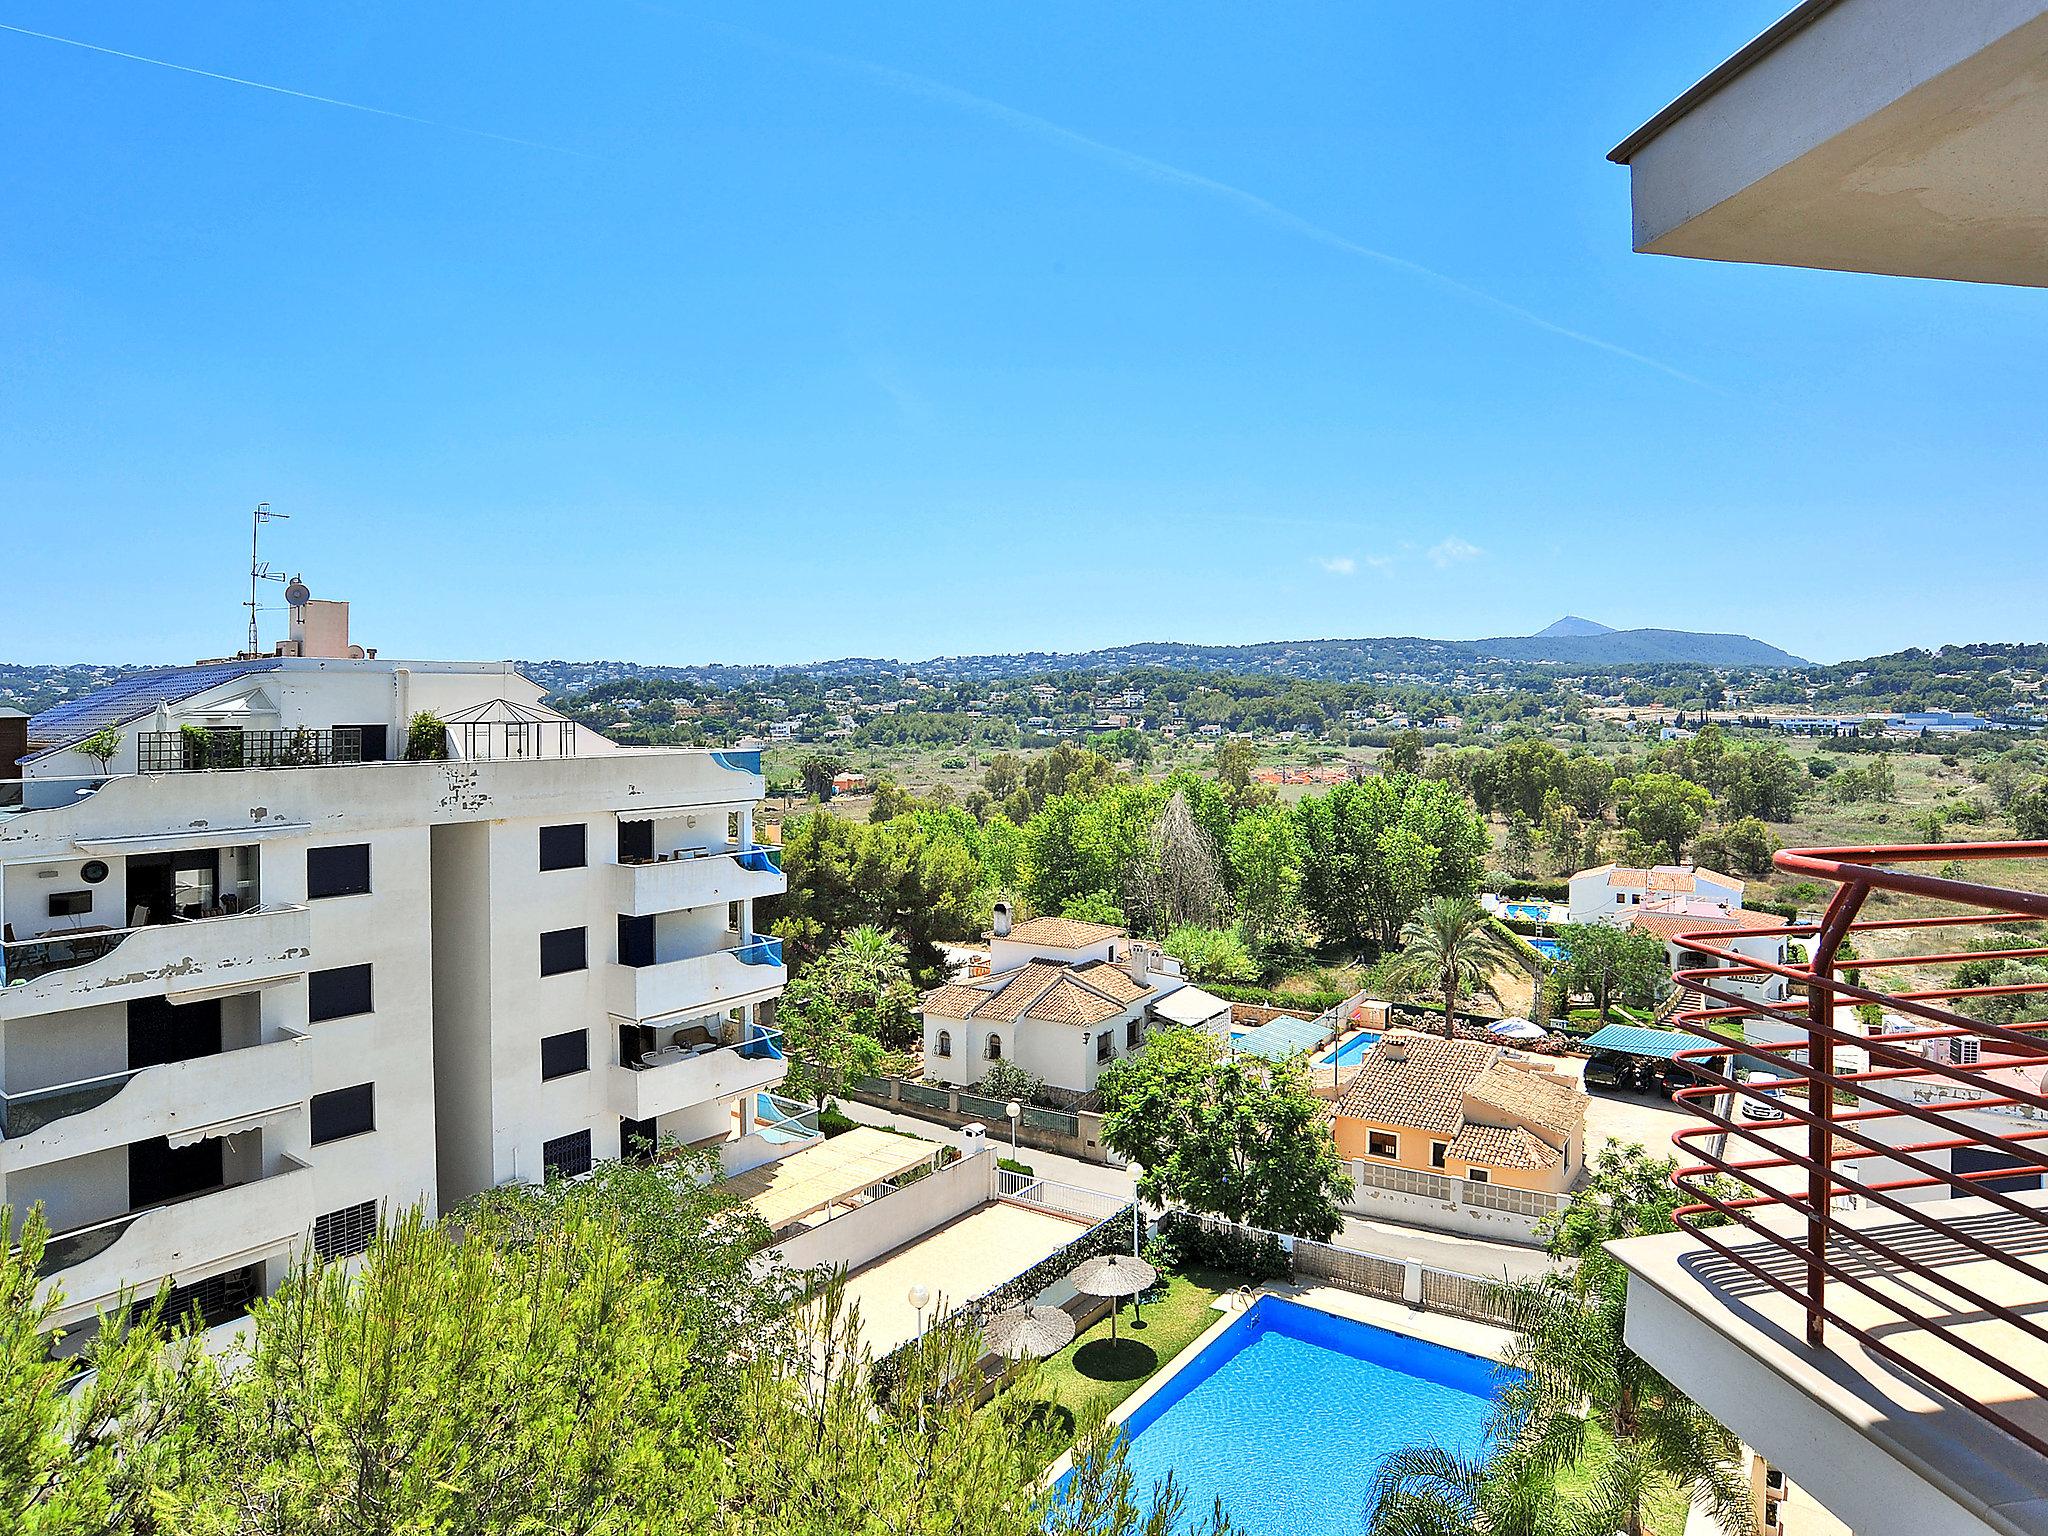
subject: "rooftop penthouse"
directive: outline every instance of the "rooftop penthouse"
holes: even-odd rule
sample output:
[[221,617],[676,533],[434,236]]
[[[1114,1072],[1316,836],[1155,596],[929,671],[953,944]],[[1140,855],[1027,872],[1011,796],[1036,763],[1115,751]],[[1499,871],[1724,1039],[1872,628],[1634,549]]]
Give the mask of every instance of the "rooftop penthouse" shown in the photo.
[[713,1147],[729,1173],[768,1163],[816,1139],[816,1127],[773,1095],[788,1067],[765,1013],[785,979],[779,942],[755,931],[754,902],[784,890],[778,851],[753,843],[752,811],[763,790],[758,750],[624,749],[547,708],[543,690],[507,663],[397,662],[349,645],[340,615],[312,612],[282,651],[142,674],[27,720],[0,827],[0,1204],[41,1205],[55,1236],[43,1266],[69,1329],[126,1287],[169,1284],[223,1323],[279,1283],[291,1256],[308,1245],[333,1258],[361,1252],[380,1212],[422,1203],[432,1212],[495,1184],[577,1172],[651,1142]]

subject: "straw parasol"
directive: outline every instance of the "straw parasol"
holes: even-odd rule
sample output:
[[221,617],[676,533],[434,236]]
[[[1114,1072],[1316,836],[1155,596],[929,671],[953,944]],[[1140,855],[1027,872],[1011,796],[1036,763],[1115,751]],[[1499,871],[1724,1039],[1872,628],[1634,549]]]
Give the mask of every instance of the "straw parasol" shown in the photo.
[[1138,1295],[1156,1283],[1157,1275],[1152,1265],[1134,1256],[1118,1253],[1096,1257],[1085,1262],[1068,1276],[1069,1283],[1081,1294],[1112,1299],[1112,1338],[1116,1338],[1116,1301],[1122,1297]]
[[984,1322],[983,1329],[988,1348],[1011,1359],[1049,1357],[1072,1341],[1075,1335],[1074,1319],[1064,1310],[1056,1307],[1026,1305],[1011,1308],[993,1315]]

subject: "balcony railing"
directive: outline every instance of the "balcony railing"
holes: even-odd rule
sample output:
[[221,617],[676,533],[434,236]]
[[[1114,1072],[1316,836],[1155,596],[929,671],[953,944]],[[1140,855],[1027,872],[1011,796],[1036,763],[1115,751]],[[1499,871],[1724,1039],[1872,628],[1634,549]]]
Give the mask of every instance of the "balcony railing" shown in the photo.
[[750,965],[779,967],[783,965],[783,944],[780,938],[764,937],[756,935],[732,951],[733,956],[742,963]]
[[203,917],[173,918],[165,922],[115,929],[62,931],[0,944],[0,988],[27,983],[49,974],[88,965],[106,957],[134,935],[206,922],[228,922],[274,914],[304,910],[292,904],[254,905],[238,910],[222,910]]
[[[1680,1054],[1701,1084],[1678,1095],[1708,1123],[1678,1132],[1680,1189],[1691,1199],[1677,1216],[1755,1296],[1790,1298],[1812,1349],[1860,1351],[2048,1455],[2033,1404],[2048,1397],[2048,1211],[2040,1196],[2048,1157],[2048,1021],[2017,1022],[2029,1001],[2048,995],[2048,980],[1985,978],[2003,964],[2048,959],[2048,946],[2005,938],[2012,926],[2048,919],[2048,895],[1891,866],[2048,859],[2048,842],[1787,850],[1775,860],[1789,875],[1831,882],[1837,889],[1820,921],[1782,929],[1810,949],[1807,963],[1777,965],[1736,953],[1714,932],[1685,935],[1677,942],[1702,962],[1675,973],[1704,1000],[1671,1021],[1712,1044]],[[1728,1061],[1728,1034],[1754,1022],[1740,1055],[1762,1063],[1778,1082],[1746,1091]],[[1761,1003],[1729,987],[1746,974],[1804,986],[1805,997]],[[1862,918],[1876,893],[1910,899],[1921,916]],[[1888,989],[1882,983],[1905,971],[1910,985]],[[1980,932],[1976,948],[1956,940]]]
[[329,729],[249,730],[234,728],[138,733],[138,769],[144,773],[314,766],[362,762],[362,729],[355,727],[338,727]]

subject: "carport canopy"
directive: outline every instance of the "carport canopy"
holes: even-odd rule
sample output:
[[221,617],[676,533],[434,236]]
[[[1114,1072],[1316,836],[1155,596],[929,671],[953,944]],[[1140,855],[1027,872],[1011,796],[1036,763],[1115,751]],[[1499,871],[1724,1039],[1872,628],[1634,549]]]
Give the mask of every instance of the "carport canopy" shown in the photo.
[[1605,1025],[1584,1041],[1584,1048],[1593,1053],[1605,1052],[1672,1061],[1679,1051],[1696,1048],[1704,1043],[1686,1032],[1620,1024]]

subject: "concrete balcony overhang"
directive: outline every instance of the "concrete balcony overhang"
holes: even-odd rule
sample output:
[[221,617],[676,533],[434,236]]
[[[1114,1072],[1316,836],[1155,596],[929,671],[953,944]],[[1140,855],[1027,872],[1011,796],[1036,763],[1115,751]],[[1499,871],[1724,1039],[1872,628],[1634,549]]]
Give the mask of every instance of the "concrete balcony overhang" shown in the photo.
[[2038,286],[2048,280],[2048,27],[2048,0],[1976,0],[1938,5],[1921,0],[1806,0],[1619,144],[1609,157],[1631,168],[1635,249],[1686,257]]
[[[0,1020],[163,996],[175,1003],[187,1003],[297,980],[308,971],[311,953],[311,917],[305,906],[275,906],[234,915],[77,936],[77,941],[99,951],[93,959],[43,971],[32,979],[0,987]],[[30,942],[42,945],[67,940],[61,934]]]
[[634,1067],[614,1063],[610,1068],[609,1095],[612,1112],[628,1118],[645,1120],[700,1104],[772,1088],[785,1078],[788,1063],[779,1056],[760,1050],[750,1057],[737,1047],[726,1047],[678,1061]]
[[[46,1251],[42,1295],[61,1292],[62,1304],[55,1320],[59,1327],[74,1323],[110,1306],[125,1287],[146,1298],[163,1281],[179,1284],[296,1249],[315,1217],[312,1169],[286,1156],[278,1172],[251,1182],[217,1190],[54,1237]],[[67,1244],[82,1256],[57,1268],[49,1267],[53,1249],[60,1264]]]
[[[0,1172],[9,1172],[162,1136],[177,1146],[263,1124],[303,1109],[309,1094],[307,1037],[289,1032],[280,1040],[83,1082],[7,1097],[6,1140],[0,1140]],[[17,1133],[14,1128],[32,1118],[35,1128]]]
[[737,849],[689,857],[613,866],[613,890],[620,914],[643,916],[781,895],[788,885],[770,849]]
[[779,963],[751,963],[739,957],[744,951],[721,950],[705,955],[639,967],[611,964],[607,980],[608,1012],[625,1021],[644,1022],[707,1013],[769,999],[779,993],[786,980],[786,969]]
[[[1801,1306],[1685,1232],[1612,1243],[1610,1250],[1629,1272],[1627,1341],[1644,1359],[1855,1531],[1941,1532],[1943,1536],[2041,1536],[2048,1531],[2048,1459],[1861,1345],[1845,1328],[1832,1327],[1824,1350],[1806,1343]],[[2048,1425],[2048,1404],[2016,1395],[2013,1383],[1942,1343],[1938,1334],[1898,1322],[1900,1306],[1917,1319],[1931,1314],[2003,1361],[2019,1362],[2038,1380],[2048,1375],[2048,1348],[1994,1316],[1958,1309],[1954,1297],[1915,1277],[1873,1263],[1866,1280],[1892,1301],[1880,1307],[1838,1280],[1830,1289],[1830,1307],[1865,1317],[1868,1329],[1890,1346],[1938,1372],[1954,1391],[1997,1406],[2036,1430]],[[1884,1210],[1835,1213],[1839,1226],[1868,1228],[1885,1242],[1909,1244],[1914,1256],[2037,1318],[2048,1305],[2048,1287],[2013,1288],[2014,1272],[1952,1242],[1930,1241],[1929,1223],[1961,1224],[2002,1250],[2040,1257],[2048,1245],[2048,1225],[1973,1200],[1926,1202],[1924,1220],[1906,1225]],[[1730,1237],[1731,1246],[1797,1287],[1801,1262],[1759,1234]],[[1790,1213],[1772,1212],[1763,1220],[1784,1225]],[[2048,1196],[2017,1197],[2037,1205]]]

